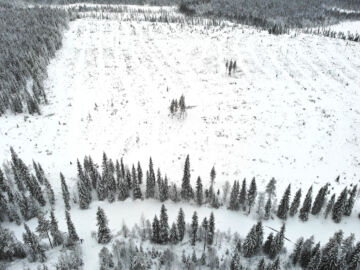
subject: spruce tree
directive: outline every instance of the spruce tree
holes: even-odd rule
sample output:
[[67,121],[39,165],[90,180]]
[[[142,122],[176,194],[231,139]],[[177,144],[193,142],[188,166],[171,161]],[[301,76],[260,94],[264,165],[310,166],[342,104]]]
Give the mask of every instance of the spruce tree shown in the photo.
[[266,264],[264,258],[262,258],[259,262],[257,268],[257,270],[266,270]]
[[320,212],[324,204],[326,199],[326,195],[328,190],[328,184],[325,184],[324,186],[320,188],[316,197],[315,198],[313,206],[311,212],[312,215],[318,215]]
[[195,211],[192,217],[191,230],[191,245],[195,246],[197,238],[198,223],[198,219],[197,212]]
[[290,256],[292,264],[295,265],[298,263],[300,256],[300,255],[304,241],[303,237],[300,237],[295,244],[295,247],[292,254]]
[[247,201],[247,193],[246,180],[245,177],[242,183],[242,185],[239,195],[239,207],[241,207],[243,211],[246,211]]
[[272,260],[273,259],[279,254],[283,247],[284,243],[284,239],[285,235],[284,236],[285,230],[285,225],[284,223],[281,229],[272,240],[269,252],[269,256]]
[[332,211],[335,201],[335,194],[333,194],[331,198],[326,207],[324,215],[324,216],[326,220],[328,216]]
[[42,190],[35,176],[33,175],[30,176],[32,177],[28,178],[27,184],[28,182],[28,187],[31,195],[38,201],[41,206],[45,206],[46,202],[44,198]]
[[266,187],[266,193],[267,193],[269,198],[271,199],[273,195],[274,197],[276,193],[276,182],[275,178],[272,178],[269,182]]
[[140,162],[138,162],[137,169],[138,184],[141,185],[143,181],[143,174]]
[[201,206],[203,202],[203,187],[200,176],[197,178],[196,189],[196,201],[199,206]]
[[53,246],[52,242],[50,238],[49,232],[50,228],[50,223],[45,217],[43,213],[40,213],[38,216],[38,226],[36,227],[36,231],[39,233],[40,237],[47,237],[49,241],[51,248],[53,248]]
[[50,183],[46,177],[45,178],[44,176],[43,181],[45,185],[48,201],[52,207],[53,206],[55,205],[55,196],[54,192]]
[[356,198],[357,190],[357,185],[355,185],[352,189],[350,193],[349,199],[347,201],[345,205],[345,209],[344,214],[346,216],[350,216],[352,212]]
[[160,201],[162,202],[166,201],[169,197],[169,188],[168,179],[166,175],[165,176],[163,181],[161,181],[161,186],[159,187],[160,195],[159,193]]
[[280,204],[278,208],[277,215],[280,219],[286,220],[288,215],[290,200],[291,185],[290,183],[285,191],[283,196],[280,202]]
[[65,210],[66,221],[67,223],[68,232],[68,236],[69,244],[72,245],[78,241],[80,240],[80,239],[76,231],[73,223],[71,219],[71,217],[69,211]]
[[156,215],[155,215],[152,225],[152,241],[155,243],[160,243],[160,226],[159,221]]
[[295,195],[295,196],[291,204],[290,208],[289,215],[292,217],[296,215],[298,211],[298,209],[300,205],[301,198],[302,192],[301,188],[299,188]]
[[263,248],[263,252],[268,255],[270,254],[270,251],[271,247],[274,237],[273,233],[270,233],[267,238],[267,239],[264,244]]
[[171,244],[176,244],[178,241],[178,237],[176,225],[177,224],[173,223],[170,230],[170,239],[169,239]]
[[244,241],[242,249],[243,249],[243,253],[245,257],[249,258],[255,255],[255,254],[257,250],[257,244],[258,242],[256,230],[256,225],[254,225],[251,229],[249,233],[247,235]]
[[102,208],[98,207],[97,214],[97,224],[98,228],[97,239],[99,244],[106,244],[110,242],[112,237],[111,238],[110,230],[108,227],[108,221],[104,211]]
[[313,242],[314,244],[313,236],[304,241],[304,242],[301,249],[299,261],[301,266],[304,268],[306,268],[309,263],[311,259],[312,254]]
[[240,261],[240,257],[239,253],[235,250],[230,263],[230,268],[228,269],[233,270],[238,270],[242,269]]
[[230,195],[230,200],[228,209],[233,210],[238,210],[239,208],[238,193],[239,195],[239,185],[237,181],[234,181]]
[[310,270],[318,270],[319,268],[319,266],[321,258],[321,250],[319,249],[313,254],[312,254],[311,258],[307,266],[307,269]]
[[308,191],[304,201],[303,204],[302,208],[300,210],[299,214],[299,218],[303,221],[307,221],[308,219],[309,214],[311,209],[312,201],[312,186],[311,186]]
[[109,270],[114,269],[113,255],[111,253],[106,247],[103,247],[100,251],[99,255],[100,269],[101,270]]
[[190,182],[190,176],[191,178],[190,169],[190,163],[189,156],[188,154],[185,161],[183,177],[182,182],[181,190],[180,195],[181,193],[181,198],[185,200],[186,201],[188,201],[193,198],[193,191]]
[[278,256],[277,258],[271,265],[271,266],[270,270],[278,270],[282,269],[280,267],[280,259]]
[[119,187],[118,200],[123,201],[125,200],[129,197],[129,193],[128,186],[125,182],[124,180],[120,180]]
[[142,194],[139,183],[138,184],[138,179],[136,176],[133,180],[133,197],[135,200],[138,199],[142,199]]
[[54,246],[58,246],[63,244],[64,241],[63,236],[58,227],[58,223],[56,219],[53,211],[51,211],[50,214],[50,223],[49,230],[50,228],[50,233],[53,239],[53,242]]
[[249,189],[247,196],[248,206],[249,208],[248,213],[250,213],[253,206],[255,202],[257,194],[257,189],[255,177],[251,181]]
[[208,245],[212,245],[214,240],[215,234],[215,218],[213,212],[211,212],[209,220],[209,227],[208,232],[207,243]]
[[69,193],[67,185],[64,177],[62,173],[60,173],[61,184],[62,190],[62,194],[66,210],[69,211],[71,209],[70,204],[70,193]]
[[79,205],[81,209],[88,209],[91,201],[91,196],[89,188],[86,185],[85,181],[80,179],[78,183],[78,189],[79,201]]
[[269,197],[265,206],[265,210],[264,219],[267,220],[271,217],[271,211],[272,203],[270,198]]
[[335,223],[340,223],[344,214],[345,210],[345,206],[347,201],[347,188],[345,188],[341,193],[334,205],[332,212],[332,219],[333,219]]
[[0,191],[5,192],[7,187],[5,180],[5,177],[1,169],[1,166],[0,168]]
[[149,170],[146,175],[146,198],[154,198],[155,196],[155,173],[153,167],[153,163],[151,158],[150,156],[149,165]]
[[183,211],[181,207],[180,209],[177,218],[177,224],[178,236],[178,240],[181,242],[183,240],[185,233],[185,216]]
[[261,247],[262,249],[264,235],[263,230],[262,222],[260,219],[256,225],[255,229],[256,235],[257,244],[256,245],[256,252],[260,251]]
[[167,211],[164,205],[163,204],[161,208],[160,219],[160,229],[159,233],[160,239],[159,239],[161,244],[165,244],[168,242],[169,238],[168,233],[169,235],[169,231],[168,218]]
[[356,246],[355,246],[354,250],[350,256],[350,260],[348,265],[349,269],[350,270],[355,270],[359,269],[360,265],[360,242],[357,242]]
[[38,238],[29,228],[26,224],[24,224],[25,232],[24,234],[23,232],[23,239],[24,243],[27,247],[29,257],[30,256],[30,261],[35,261],[39,260],[40,262],[44,262],[46,259],[45,251],[43,247],[42,247]]

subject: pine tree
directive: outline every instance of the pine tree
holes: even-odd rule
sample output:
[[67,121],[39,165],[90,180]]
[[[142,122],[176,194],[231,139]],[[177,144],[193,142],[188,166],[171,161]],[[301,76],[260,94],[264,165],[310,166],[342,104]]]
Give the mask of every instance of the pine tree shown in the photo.
[[138,182],[137,174],[137,170],[135,168],[134,164],[132,165],[131,176],[133,188],[135,183],[137,184]]
[[261,247],[262,249],[264,235],[263,230],[263,228],[261,220],[259,221],[258,222],[255,227],[256,237],[256,252],[260,251]]
[[301,188],[299,188],[295,195],[295,196],[291,204],[289,214],[291,217],[295,216],[297,214],[299,206],[300,206],[300,203],[302,192]]
[[7,186],[5,182],[5,177],[0,167],[0,191],[6,192]]
[[355,185],[351,191],[350,194],[349,198],[346,203],[345,205],[345,209],[344,214],[346,216],[350,216],[352,212],[352,210],[354,206],[355,201],[357,192],[357,185]]
[[53,239],[53,242],[54,246],[58,246],[63,244],[64,241],[63,236],[58,227],[58,223],[56,219],[53,211],[51,211],[50,214],[50,223],[49,227],[50,233]]
[[313,243],[314,243],[313,236],[304,241],[304,242],[301,249],[299,261],[301,266],[304,268],[306,268],[310,261],[311,260]]
[[263,249],[264,253],[268,255],[270,254],[270,251],[272,243],[274,238],[273,233],[270,233],[267,238],[267,239],[264,244]]
[[138,182],[138,178],[136,177],[135,177],[133,179],[133,197],[135,200],[138,199],[142,199],[142,193]]
[[38,216],[38,225],[36,229],[37,232],[39,233],[40,237],[47,237],[49,241],[51,248],[53,248],[53,247],[49,234],[50,227],[50,223],[45,217],[43,213],[40,213]]
[[255,254],[257,250],[258,239],[257,238],[256,225],[254,225],[251,229],[249,233],[247,235],[244,241],[242,249],[243,249],[243,253],[245,257],[249,258],[255,255]]
[[300,210],[299,214],[299,218],[303,221],[307,221],[308,219],[309,214],[311,209],[312,201],[312,186],[311,186],[308,191],[304,201],[303,204],[302,208]]
[[54,206],[55,204],[55,196],[54,192],[50,183],[46,177],[43,177],[43,181],[45,185],[47,196],[49,202],[51,206]]
[[160,243],[160,226],[159,221],[156,215],[155,215],[152,225],[152,241],[155,243]]
[[170,243],[175,244],[178,242],[178,237],[176,225],[177,224],[173,223],[170,230]]
[[285,225],[284,223],[280,231],[281,232],[278,232],[272,241],[271,244],[269,252],[269,256],[272,260],[273,259],[279,254],[283,247],[284,243],[284,239],[285,235],[284,236],[285,230]]
[[230,195],[230,200],[228,209],[233,210],[238,210],[239,208],[238,193],[239,195],[239,185],[237,181],[234,181]]
[[138,184],[141,185],[143,180],[143,174],[142,169],[140,163],[141,162],[138,162],[137,169]]
[[159,230],[160,242],[161,244],[165,244],[168,242],[169,238],[168,233],[169,235],[169,231],[168,218],[167,211],[164,205],[163,204],[161,208],[160,221],[160,232]]
[[278,256],[277,258],[272,264],[270,269],[273,270],[280,270],[280,259]]
[[286,220],[288,215],[290,199],[291,185],[290,183],[287,188],[284,193],[284,194],[280,202],[280,204],[278,208],[277,215],[280,219]]
[[122,201],[126,200],[129,196],[129,193],[128,186],[125,182],[124,180],[120,180],[119,187],[119,189],[118,200]]
[[271,199],[273,195],[274,197],[276,193],[276,182],[275,178],[272,178],[269,182],[266,187],[266,193],[267,193],[269,198]]
[[86,185],[85,181],[82,179],[80,179],[78,183],[78,189],[79,201],[79,205],[81,209],[88,209],[91,201],[91,196],[89,188]]
[[197,239],[198,222],[198,219],[197,212],[195,211],[192,217],[191,230],[191,243],[194,247]]
[[112,237],[111,238],[110,230],[108,227],[108,221],[104,211],[102,208],[98,207],[97,212],[97,224],[98,228],[97,239],[99,244],[106,244],[110,242]]
[[214,194],[214,186],[216,175],[215,167],[213,166],[210,173],[210,180],[209,197],[209,201],[211,202],[213,198]]
[[201,206],[203,202],[203,187],[200,176],[197,178],[196,189],[196,201],[199,206]]
[[154,198],[155,196],[155,173],[153,167],[153,163],[151,158],[150,156],[149,165],[149,171],[147,172],[146,183],[146,198]]
[[335,201],[335,194],[333,194],[331,198],[326,207],[324,215],[324,216],[326,220],[328,216],[332,211]]
[[360,242],[358,242],[355,247],[354,250],[350,256],[349,265],[348,263],[349,269],[350,270],[355,270],[359,269],[360,265]]
[[247,196],[248,206],[249,208],[248,213],[250,213],[253,206],[255,202],[257,194],[257,189],[256,182],[255,178],[253,178],[250,184],[249,190]]
[[264,258],[262,258],[259,262],[257,268],[257,270],[265,270],[266,265],[265,262]]
[[240,257],[237,251],[235,251],[232,258],[230,265],[230,270],[240,270],[242,268],[240,262]]
[[184,173],[182,181],[181,192],[181,198],[185,200],[186,201],[188,201],[193,198],[193,191],[190,182],[190,176],[191,178],[190,171],[190,164],[189,155],[187,155],[184,167]]
[[69,211],[66,210],[65,213],[67,225],[68,231],[68,236],[69,244],[71,245],[80,240],[80,239],[76,231],[73,223],[71,219],[71,217]]
[[113,255],[110,252],[106,247],[103,247],[100,251],[99,255],[100,269],[101,270],[107,270],[114,269]]
[[328,189],[328,184],[326,184],[322,187],[321,187],[314,201],[314,203],[311,212],[312,215],[318,215],[320,212],[325,202],[326,196]]
[[347,188],[345,188],[341,193],[334,205],[332,212],[332,219],[333,219],[335,223],[340,223],[342,219],[342,217],[345,211],[345,207],[347,200]]
[[244,210],[242,211],[246,211],[247,201],[247,194],[246,179],[244,179],[242,183],[242,187],[239,194],[239,206]]
[[292,264],[295,265],[298,263],[300,256],[300,255],[304,241],[303,237],[302,237],[298,239],[295,245],[295,247],[292,254],[290,256]]
[[26,224],[24,224],[25,232],[24,234],[23,232],[23,239],[24,243],[27,247],[29,257],[30,256],[30,261],[35,261],[39,260],[40,262],[44,262],[46,259],[45,251],[43,247],[42,247],[38,238],[29,228]]
[[311,257],[311,258],[307,266],[307,269],[310,270],[318,270],[319,268],[319,266],[321,258],[321,252],[319,248]]
[[165,175],[164,179],[161,183],[160,190],[159,198],[160,196],[160,201],[163,202],[167,200],[168,200],[169,196],[169,190],[168,179],[166,175]]
[[211,212],[209,220],[209,225],[207,241],[208,245],[212,245],[214,240],[215,232],[215,220],[213,212]]
[[35,176],[33,175],[31,175],[30,179],[29,177],[27,182],[28,184],[28,188],[32,196],[38,201],[41,206],[45,206],[46,202],[44,198],[43,193],[39,184]]
[[70,193],[69,193],[67,185],[64,177],[62,173],[60,173],[61,184],[62,190],[62,194],[66,210],[69,211],[71,209],[70,204]]
[[183,211],[181,207],[180,209],[177,218],[177,222],[178,238],[180,242],[183,240],[185,233],[185,216]]
[[272,203],[270,198],[269,197],[265,206],[265,210],[264,219],[267,220],[269,219],[271,215],[271,211]]

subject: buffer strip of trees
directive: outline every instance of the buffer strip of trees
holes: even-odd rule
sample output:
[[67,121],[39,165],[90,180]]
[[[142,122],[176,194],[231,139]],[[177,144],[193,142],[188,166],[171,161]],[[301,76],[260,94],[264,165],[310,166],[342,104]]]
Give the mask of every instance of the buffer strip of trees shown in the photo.
[[63,10],[51,8],[23,8],[5,4],[0,7],[0,112],[0,116],[7,111],[15,113],[20,113],[27,112],[31,114],[40,113],[39,103],[47,103],[47,97],[44,88],[43,82],[47,75],[46,68],[50,60],[55,56],[55,52],[62,46],[62,35],[63,29],[67,27],[69,18],[67,12]]
[[[192,202],[198,205],[207,205],[214,208],[224,206],[233,211],[240,211],[246,214],[255,213],[258,218],[266,220],[277,217],[283,220],[292,217],[298,216],[300,220],[304,222],[308,220],[310,215],[319,216],[326,218],[330,217],[338,224],[343,218],[351,215],[355,202],[358,197],[358,190],[357,185],[350,184],[336,197],[335,193],[331,194],[331,185],[327,183],[319,189],[315,197],[312,186],[308,189],[303,200],[303,191],[300,187],[291,199],[291,184],[286,189],[278,204],[276,197],[276,179],[270,179],[264,192],[259,192],[255,177],[250,181],[249,187],[246,178],[242,182],[234,181],[232,188],[227,181],[221,190],[215,190],[215,184],[216,172],[214,166],[211,170],[208,186],[206,189],[201,178],[197,176],[195,188],[191,185],[190,164],[190,159],[187,155],[185,162],[181,186],[169,182],[168,176],[162,174],[159,168],[155,174],[153,162],[150,157],[148,168],[144,174],[141,164],[126,166],[122,159],[114,161],[103,154],[101,169],[95,164],[90,156],[85,156],[83,164],[77,161],[78,175],[78,199],[80,208],[87,209],[93,199],[115,201],[116,199],[122,201],[128,198],[139,199],[158,199],[161,203],[167,200],[188,202]],[[335,182],[339,181],[338,177]]]

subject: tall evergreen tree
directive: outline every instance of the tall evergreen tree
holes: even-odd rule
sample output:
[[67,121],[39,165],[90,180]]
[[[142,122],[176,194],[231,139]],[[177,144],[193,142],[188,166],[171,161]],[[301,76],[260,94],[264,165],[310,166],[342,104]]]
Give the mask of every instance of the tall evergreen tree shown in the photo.
[[146,183],[146,198],[154,198],[155,196],[155,174],[153,166],[153,163],[151,158],[150,156],[149,165],[149,171],[147,172]]
[[298,209],[300,205],[301,198],[302,192],[301,188],[299,188],[295,195],[295,196],[291,204],[290,208],[289,215],[292,217],[296,215],[298,211]]
[[328,216],[332,211],[335,201],[335,194],[333,194],[331,198],[326,207],[324,215],[324,216],[326,220]]
[[228,209],[233,210],[238,210],[239,208],[238,193],[239,195],[239,185],[237,181],[235,180],[233,185],[232,188],[230,195],[230,200]]
[[283,247],[284,243],[284,239],[285,235],[284,236],[285,230],[285,225],[284,223],[281,229],[272,240],[269,252],[269,256],[272,260],[273,259],[279,254]]
[[24,224],[25,232],[24,234],[23,232],[23,238],[24,242],[27,247],[29,257],[30,256],[30,261],[35,261],[39,260],[40,262],[44,262],[46,259],[45,251],[43,247],[42,247],[38,238],[29,228],[26,224]]
[[263,252],[268,255],[270,254],[270,251],[272,243],[274,239],[274,237],[273,233],[270,233],[267,238],[267,239],[264,244],[263,248]]
[[68,240],[71,245],[75,243],[80,240],[80,239],[76,231],[73,223],[71,219],[71,217],[69,211],[65,210],[65,215],[67,224],[68,232]]
[[138,184],[141,185],[143,181],[143,174],[140,162],[138,162],[137,166],[137,170]]
[[265,210],[264,219],[267,220],[270,218],[271,214],[272,203],[270,198],[268,198],[268,199],[265,206]]
[[345,209],[344,214],[346,216],[350,216],[352,212],[352,210],[354,206],[355,201],[357,192],[357,185],[355,185],[350,192],[350,196],[345,205]]
[[211,212],[209,220],[209,224],[208,235],[207,239],[208,245],[212,245],[214,240],[215,234],[215,218],[213,212]]
[[313,236],[304,241],[304,242],[301,249],[299,261],[300,261],[300,265],[304,268],[306,268],[308,265],[311,259],[312,255],[312,251],[314,240]]
[[97,237],[98,243],[102,244],[106,244],[110,242],[112,237],[111,238],[110,230],[108,227],[108,221],[104,211],[102,208],[98,207],[97,212],[97,222],[98,230]]
[[47,237],[49,241],[51,248],[53,248],[52,242],[50,238],[49,232],[50,228],[50,223],[45,217],[43,213],[40,213],[38,216],[38,226],[36,227],[36,231],[39,233],[40,237]]
[[62,173],[60,173],[61,184],[62,190],[62,194],[66,210],[70,211],[69,210],[71,209],[70,204],[70,194],[64,177]]
[[311,186],[308,191],[304,201],[303,204],[302,208],[300,210],[299,214],[299,218],[303,221],[307,221],[308,219],[309,214],[311,209],[312,201],[312,186]]
[[142,199],[142,194],[139,183],[138,184],[138,179],[139,178],[135,177],[133,179],[133,197],[135,200],[138,199]]
[[170,230],[170,238],[169,236],[170,240],[169,238],[171,244],[176,244],[178,241],[178,237],[176,225],[177,224],[173,223]]
[[165,244],[168,242],[169,238],[169,231],[168,218],[167,211],[164,205],[163,204],[161,208],[160,219],[160,229],[159,233],[160,239],[159,239],[161,244]]
[[332,212],[332,219],[333,219],[335,223],[340,223],[344,214],[345,210],[345,206],[347,201],[347,188],[344,188],[334,205]]
[[316,250],[314,254],[312,254],[311,258],[307,266],[307,269],[310,270],[318,270],[319,268],[319,266],[321,258],[321,250],[319,249],[317,250]]
[[160,243],[160,226],[159,221],[156,215],[155,215],[152,225],[152,241],[155,243]]
[[266,187],[266,193],[267,193],[269,198],[271,199],[274,195],[275,197],[276,191],[276,182],[275,178],[272,178],[269,182]]
[[257,194],[257,189],[255,177],[254,177],[251,182],[250,185],[247,196],[248,206],[249,208],[248,213],[250,213],[253,206],[255,202]]
[[201,206],[203,202],[203,187],[200,176],[197,178],[196,189],[196,201],[199,206]]
[[193,191],[190,182],[190,176],[191,178],[190,169],[190,164],[189,155],[187,155],[185,162],[184,168],[184,172],[182,181],[181,192],[181,198],[185,200],[186,201],[188,201],[193,198]]
[[123,201],[125,200],[129,197],[129,193],[128,186],[125,182],[124,180],[120,180],[119,187],[118,200]]
[[55,205],[55,196],[54,192],[50,183],[46,177],[43,177],[43,182],[45,186],[47,196],[48,200],[48,201],[52,207],[53,206]]
[[239,206],[244,210],[242,211],[246,211],[247,201],[247,194],[246,179],[244,178],[243,180],[241,189],[239,195]]
[[292,264],[295,265],[298,263],[300,256],[300,255],[304,241],[303,237],[300,237],[295,244],[295,247],[292,254],[290,256]]
[[53,239],[53,242],[54,246],[58,246],[63,244],[64,241],[63,236],[58,227],[58,223],[56,219],[53,211],[51,211],[50,214],[50,225],[49,227],[50,233]]
[[328,190],[328,183],[319,189],[317,196],[315,198],[313,206],[311,212],[312,215],[318,215],[320,212],[324,204],[326,199],[326,195]]
[[180,209],[177,218],[177,222],[178,238],[180,242],[183,240],[185,233],[185,216],[183,211],[181,207]]
[[289,209],[290,199],[291,185],[290,183],[285,191],[283,196],[280,202],[280,204],[278,208],[277,215],[280,219],[286,220],[288,215]]
[[197,239],[198,223],[198,219],[197,212],[195,211],[192,217],[191,230],[191,243],[194,247]]
[[249,233],[247,235],[244,241],[242,249],[243,249],[243,253],[245,257],[249,258],[255,255],[255,254],[257,250],[257,245],[258,239],[257,241],[256,225],[254,225],[251,229]]

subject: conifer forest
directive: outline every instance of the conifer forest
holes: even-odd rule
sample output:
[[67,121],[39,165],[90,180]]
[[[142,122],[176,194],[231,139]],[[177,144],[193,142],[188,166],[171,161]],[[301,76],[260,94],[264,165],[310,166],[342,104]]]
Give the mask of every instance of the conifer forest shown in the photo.
[[280,270],[284,269],[329,270],[360,270],[360,0],[29,0],[0,0],[0,270],[208,270]]

